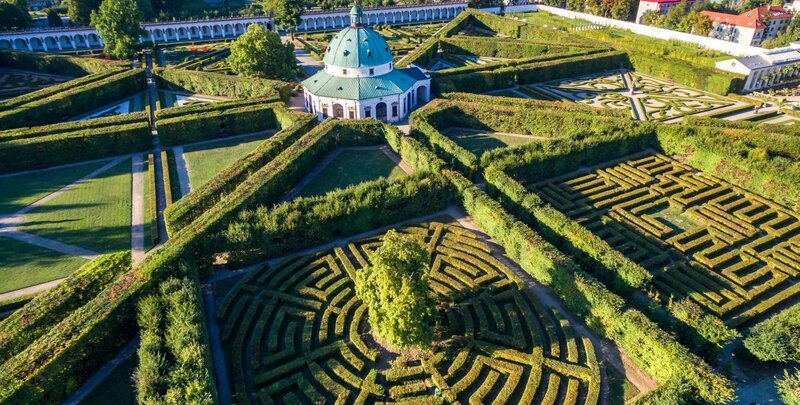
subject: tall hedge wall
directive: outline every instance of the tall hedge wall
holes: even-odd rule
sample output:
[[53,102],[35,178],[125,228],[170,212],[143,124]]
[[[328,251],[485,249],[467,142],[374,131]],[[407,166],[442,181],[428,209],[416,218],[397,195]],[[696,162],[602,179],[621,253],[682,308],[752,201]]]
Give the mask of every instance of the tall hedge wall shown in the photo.
[[93,128],[71,132],[0,142],[0,173],[13,172],[23,170],[46,167],[144,151],[150,149],[152,143],[149,124],[145,121],[136,123],[127,124],[116,127],[112,126],[99,129]]
[[148,122],[148,112],[135,112],[133,113],[116,115],[107,117],[102,117],[79,121],[69,121],[61,123],[45,125],[41,126],[17,128],[3,131],[0,131],[0,142],[10,141],[8,140],[31,138],[48,135],[52,135],[91,129],[95,129],[99,130],[107,127],[116,126],[123,126],[134,123]]
[[166,69],[155,69],[154,71],[159,87],[192,92],[207,95],[237,98],[268,97],[277,100],[288,101],[291,94],[291,85],[287,82],[254,78],[248,78],[215,73],[168,68]]
[[275,104],[262,104],[222,110],[214,110],[206,112],[163,119],[158,121],[158,132],[162,145],[169,146],[201,141],[212,139],[264,131],[277,128],[277,124],[274,114]]
[[745,76],[725,72],[712,67],[707,67],[657,55],[629,51],[628,56],[632,67],[636,71],[672,81],[698,89],[721,95],[742,91],[746,80]]
[[630,66],[627,55],[617,50],[588,55],[574,56],[553,60],[522,65],[504,67],[495,70],[463,74],[444,74],[438,77],[434,82],[439,93],[452,92],[456,91],[478,93],[514,85],[546,81],[598,72]]
[[99,108],[146,89],[146,78],[145,71],[141,69],[134,69],[106,77],[81,86],[73,87],[49,96],[26,103],[6,111],[0,112],[0,129],[5,129],[49,124]]

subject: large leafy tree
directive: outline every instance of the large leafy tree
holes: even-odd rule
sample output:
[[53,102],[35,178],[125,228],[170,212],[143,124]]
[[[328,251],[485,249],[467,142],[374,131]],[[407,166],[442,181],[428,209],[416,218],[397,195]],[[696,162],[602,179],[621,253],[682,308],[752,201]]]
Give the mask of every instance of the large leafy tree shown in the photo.
[[3,9],[0,9],[0,25],[10,28],[19,29],[29,28],[32,24],[32,20],[29,14],[29,4],[28,0],[0,0],[0,4],[7,4],[17,10],[12,10],[8,6],[3,6]]
[[294,54],[294,48],[292,44],[283,44],[277,33],[269,31],[259,24],[250,24],[247,31],[231,44],[231,53],[227,60],[232,70],[245,77],[254,77],[291,80],[294,76],[296,65]]
[[288,30],[293,38],[294,32],[294,28],[302,22],[301,15],[304,8],[304,0],[260,0],[259,4],[263,11],[267,14],[272,16],[273,21],[279,28]]
[[91,23],[97,30],[104,43],[104,50],[106,54],[114,58],[120,59],[129,57],[139,44],[139,36],[144,33],[140,25],[143,19],[142,14],[138,7],[136,0],[103,0],[99,10],[91,13]]
[[367,305],[370,324],[376,336],[385,339],[389,344],[401,348],[415,347],[429,348],[432,340],[435,311],[433,301],[429,295],[429,283],[430,255],[417,241],[394,231],[389,231],[383,238],[383,244],[370,255],[372,265],[359,270],[356,274],[356,295]]
[[91,13],[99,8],[102,0],[68,0],[67,4],[68,10],[68,15],[71,24],[81,26],[89,26]]
[[30,17],[28,13],[22,11],[14,5],[9,3],[0,2],[0,30],[10,30],[23,29],[29,27],[30,23]]
[[55,9],[51,9],[47,11],[47,16],[48,26],[51,27],[59,27],[63,26],[63,21],[62,23],[61,17]]

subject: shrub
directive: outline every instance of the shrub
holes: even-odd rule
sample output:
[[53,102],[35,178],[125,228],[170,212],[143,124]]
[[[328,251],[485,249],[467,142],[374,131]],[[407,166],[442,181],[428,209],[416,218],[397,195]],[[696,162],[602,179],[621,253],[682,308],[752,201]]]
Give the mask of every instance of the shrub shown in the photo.
[[796,304],[751,327],[743,342],[745,347],[757,358],[762,361],[778,361],[783,362],[800,361],[800,304]]
[[796,369],[791,374],[788,370],[784,370],[784,377],[776,379],[775,383],[781,400],[787,405],[800,405],[800,370]]

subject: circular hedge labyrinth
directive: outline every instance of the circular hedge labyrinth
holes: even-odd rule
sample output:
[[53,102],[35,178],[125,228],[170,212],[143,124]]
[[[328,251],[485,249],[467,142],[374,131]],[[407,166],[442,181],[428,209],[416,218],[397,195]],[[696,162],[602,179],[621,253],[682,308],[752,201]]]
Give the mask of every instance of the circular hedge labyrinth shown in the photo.
[[361,403],[422,401],[437,403],[541,403],[596,404],[600,393],[600,373],[594,350],[588,338],[575,335],[569,323],[561,314],[539,302],[516,275],[491,254],[492,250],[469,231],[455,226],[433,223],[405,228],[401,232],[417,235],[432,253],[431,290],[438,304],[437,339],[434,348],[419,359],[411,359],[390,352],[377,345],[370,335],[366,308],[356,297],[352,280],[355,270],[367,264],[368,254],[380,245],[380,235],[310,255],[288,259],[280,264],[251,272],[227,295],[217,313],[236,403]]

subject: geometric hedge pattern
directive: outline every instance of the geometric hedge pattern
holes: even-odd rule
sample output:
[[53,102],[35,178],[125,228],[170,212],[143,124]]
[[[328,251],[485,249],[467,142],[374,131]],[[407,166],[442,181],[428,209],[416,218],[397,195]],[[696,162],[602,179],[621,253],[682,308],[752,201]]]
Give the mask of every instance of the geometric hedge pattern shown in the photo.
[[529,86],[553,98],[585,104],[595,107],[629,110],[634,118],[649,121],[666,121],[681,117],[730,107],[736,105],[735,101],[632,72],[622,71],[616,71],[583,76],[576,78],[551,81]]
[[737,325],[800,292],[800,222],[798,214],[762,197],[702,173],[687,165],[663,155],[655,154],[605,166],[587,173],[573,174],[544,181],[534,186],[536,192],[560,210],[605,240],[616,249],[654,274],[654,286],[662,299],[689,297],[713,313]]
[[226,296],[217,313],[237,403],[362,403],[393,402],[476,403],[545,403],[594,404],[598,402],[600,387],[599,366],[590,339],[575,335],[568,321],[555,310],[545,307],[529,292],[520,279],[492,254],[492,249],[465,228],[437,223],[402,228],[402,232],[417,236],[432,254],[431,291],[437,303],[437,339],[433,349],[415,360],[388,352],[371,339],[366,309],[354,292],[353,276],[356,269],[367,266],[369,254],[381,244],[380,235],[314,254],[290,258],[280,264],[251,272]]
[[5,98],[13,95],[17,95],[66,81],[69,78],[64,78],[40,74],[32,72],[15,71],[7,70],[0,70],[0,97]]

